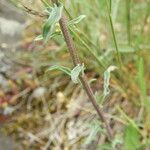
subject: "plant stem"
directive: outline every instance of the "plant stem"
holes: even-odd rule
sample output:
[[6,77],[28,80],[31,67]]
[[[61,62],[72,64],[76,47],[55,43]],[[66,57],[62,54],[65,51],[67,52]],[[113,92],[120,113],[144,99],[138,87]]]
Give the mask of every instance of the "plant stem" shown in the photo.
[[131,1],[130,0],[126,0],[126,8],[127,22],[127,32],[128,40],[128,44],[131,45],[131,28],[130,25],[131,27],[131,22],[130,9],[130,5]]
[[[91,49],[88,45],[86,41],[85,43],[85,40],[82,39],[78,34],[79,33],[77,33],[71,28],[69,28],[70,30],[73,34],[84,46],[85,47],[86,47],[89,52],[96,60],[98,64],[98,65],[102,67],[102,69],[103,69],[107,68],[105,67],[105,63],[104,65],[103,63],[99,58],[96,53],[92,50]],[[78,30],[78,31],[90,44],[98,50],[99,49],[93,42],[92,43],[90,39],[88,39],[88,38],[83,32]],[[64,8],[64,9],[67,14],[69,18],[70,19],[74,19],[72,17],[65,7]],[[77,29],[76,25],[75,24],[75,29]]]
[[112,0],[110,0],[109,4],[110,3],[109,5],[110,13],[112,12]]
[[117,54],[117,59],[120,66],[121,68],[122,64],[121,55],[120,54],[117,42],[114,28],[112,19],[111,14],[109,14],[109,18],[112,32],[113,37],[116,50]]
[[119,51],[118,44],[116,38],[114,27],[111,13],[112,9],[111,6],[112,8],[112,1],[110,0],[110,4],[109,5],[107,0],[106,0],[107,10],[110,23],[112,33],[115,46],[117,54],[117,60],[119,64],[120,68],[122,68],[122,64],[124,64],[122,62],[121,55]]
[[102,69],[105,69],[106,68],[102,61],[100,59],[94,51],[88,46],[84,40],[82,40],[82,38],[74,31],[70,28],[70,30],[77,39],[78,37],[78,40],[85,46],[83,47],[87,47],[86,48],[89,52],[95,59],[97,61],[98,65],[102,67]]
[[[80,78],[82,85],[84,88],[89,98],[89,99],[93,105],[93,106],[96,111],[98,115],[100,120],[104,122],[106,130],[107,130],[108,137],[111,142],[113,139],[113,133],[111,128],[107,121],[103,112],[100,108],[96,102],[96,100],[94,96],[94,94],[88,82],[85,74],[81,74],[83,75],[80,75]],[[59,22],[61,29],[62,32],[70,53],[70,55],[72,59],[74,66],[78,66],[76,65],[81,64],[79,57],[77,52],[72,38],[68,28],[67,25],[66,19],[64,15],[63,14]],[[51,1],[57,5],[59,5],[59,4],[57,0],[53,0]]]

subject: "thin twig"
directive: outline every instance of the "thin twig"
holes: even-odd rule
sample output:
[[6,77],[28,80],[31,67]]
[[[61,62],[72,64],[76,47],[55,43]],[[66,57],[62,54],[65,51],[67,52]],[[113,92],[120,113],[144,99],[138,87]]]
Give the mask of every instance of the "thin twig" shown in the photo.
[[[88,82],[85,74],[81,74],[83,75],[80,75],[80,78],[82,85],[84,88],[88,96],[96,111],[101,121],[103,121],[105,125],[107,132],[109,140],[112,141],[113,137],[113,133],[111,128],[106,119],[102,110],[101,110],[96,102],[96,100],[94,96],[93,92]],[[68,28],[67,25],[66,19],[64,15],[63,14],[59,22],[61,29],[62,32],[70,53],[70,55],[72,59],[74,66],[78,66],[76,65],[81,64],[79,57],[77,52],[72,38]],[[59,2],[57,0],[53,0],[51,1],[57,5],[59,5]]]

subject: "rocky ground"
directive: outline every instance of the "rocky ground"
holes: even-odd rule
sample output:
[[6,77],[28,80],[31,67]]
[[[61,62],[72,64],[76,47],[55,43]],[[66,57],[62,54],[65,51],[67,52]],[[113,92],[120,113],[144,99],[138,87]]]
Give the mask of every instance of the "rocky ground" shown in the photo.
[[[19,10],[14,7],[9,1],[10,0],[1,0],[0,3],[0,88],[5,88],[6,79],[4,75],[7,71],[8,73],[10,69],[13,69],[13,64],[7,55],[8,54],[12,53],[15,54],[16,47],[17,47],[21,38],[21,34],[25,26],[25,15]],[[4,134],[0,133],[0,150],[16,150],[16,145],[18,148],[18,144],[14,143],[12,139],[8,137],[4,136]],[[3,113],[0,109],[0,119],[3,118]],[[4,121],[0,120],[0,127],[2,126],[3,122]]]

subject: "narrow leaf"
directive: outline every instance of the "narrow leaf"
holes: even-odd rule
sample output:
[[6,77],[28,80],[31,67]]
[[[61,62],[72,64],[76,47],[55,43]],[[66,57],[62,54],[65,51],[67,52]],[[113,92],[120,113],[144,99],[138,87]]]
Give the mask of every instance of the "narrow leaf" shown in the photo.
[[136,128],[133,127],[132,124],[129,124],[125,130],[124,137],[124,149],[122,150],[135,150],[140,147],[140,135]]
[[119,51],[121,53],[132,53],[136,51],[133,47],[123,47],[121,48],[120,46]]
[[120,0],[116,0],[116,2],[114,3],[112,3],[112,13],[111,11],[112,15],[112,19],[114,23],[115,22],[118,15],[119,4]]
[[141,92],[141,93],[144,99],[145,98],[146,98],[147,93],[145,80],[144,77],[144,63],[143,58],[140,58],[138,62],[139,62],[138,65],[138,79]]
[[103,95],[104,93],[104,99],[110,92],[109,86],[110,84],[110,73],[116,69],[118,68],[115,66],[112,66],[108,67],[108,68],[104,73],[104,90]]
[[84,71],[84,65],[79,65],[81,64],[78,65],[74,68],[73,69],[71,72],[71,78],[74,83],[78,83],[79,79],[79,77],[80,73]]
[[115,149],[118,144],[122,144],[123,142],[121,138],[122,137],[115,137],[113,141],[112,142],[112,148]]
[[85,144],[89,144],[94,140],[96,139],[96,135],[100,132],[103,132],[103,130],[101,126],[101,123],[99,121],[95,121],[91,123],[90,126],[91,130],[89,135],[85,141]]
[[41,0],[41,1],[46,8],[50,7],[50,6],[47,0]]
[[94,127],[90,133],[87,139],[86,140],[85,144],[90,144],[95,138],[97,134],[101,129],[99,126],[99,124],[95,126]]
[[58,6],[54,5],[54,6],[49,13],[50,14],[49,17],[44,25],[43,30],[43,37],[45,41],[47,41],[49,36],[51,36],[53,34],[55,27],[56,23],[60,20],[63,8],[63,6],[62,5]]
[[55,66],[51,66],[50,69],[49,67],[47,71],[58,70],[59,70],[65,73],[70,76],[71,74],[71,70],[67,67],[57,65],[53,65]]
[[142,57],[139,59],[138,60],[138,81],[141,94],[141,100],[143,101],[141,101],[144,105],[147,111],[150,111],[150,103],[147,98],[147,88],[145,80],[145,76],[144,65],[144,61]]
[[69,26],[77,24],[83,20],[86,16],[85,15],[82,15],[78,16],[79,17],[72,19],[74,20],[69,21],[68,24]]
[[41,35],[37,36],[34,40],[34,41],[38,41],[43,40],[43,37],[44,36]]

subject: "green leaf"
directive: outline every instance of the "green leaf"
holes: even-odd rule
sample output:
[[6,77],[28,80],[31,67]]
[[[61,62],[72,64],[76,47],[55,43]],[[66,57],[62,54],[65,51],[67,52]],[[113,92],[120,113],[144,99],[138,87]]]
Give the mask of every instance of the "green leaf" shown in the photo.
[[112,66],[108,67],[108,68],[104,73],[104,92],[103,90],[104,99],[110,92],[109,86],[111,84],[109,83],[110,81],[110,73],[116,69],[118,68],[115,66]]
[[115,3],[112,3],[112,10],[111,15],[112,13],[112,18],[113,22],[116,22],[116,19],[118,15],[119,5],[120,0],[116,0]]
[[[47,39],[49,40],[50,39],[58,35],[61,35],[61,32],[54,32],[50,35],[49,35]],[[37,36],[34,40],[34,41],[38,41],[43,40],[43,36],[41,35]]]
[[136,124],[134,120],[129,117],[118,105],[116,107],[117,109],[124,119],[126,119],[130,125],[131,124],[140,134],[140,131],[137,124]]
[[61,32],[53,32],[52,34],[48,36],[48,40],[58,35],[61,35]]
[[44,25],[43,30],[43,37],[46,42],[47,42],[49,38],[55,31],[54,31],[56,24],[60,20],[63,8],[63,6],[62,5],[58,6],[54,5],[54,6],[49,13],[50,14],[49,17]]
[[132,53],[136,51],[133,47],[121,47],[123,48],[119,48],[119,52],[122,53]]
[[96,136],[99,132],[103,132],[103,129],[101,127],[101,123],[99,121],[95,121],[90,124],[91,131],[89,135],[85,141],[85,143],[86,145],[91,143],[95,138],[96,140]]
[[79,17],[72,19],[74,20],[69,21],[68,24],[70,26],[77,24],[83,20],[86,16],[85,15],[82,15],[78,16]]
[[95,138],[97,134],[100,130],[100,129],[99,125],[95,126],[94,127],[90,133],[90,134],[87,139],[85,143],[86,144],[90,144]]
[[34,40],[34,41],[38,41],[43,40],[43,37],[44,36],[41,35],[37,36]]
[[124,137],[124,149],[122,150],[135,150],[139,148],[140,146],[140,135],[136,128],[131,125],[133,124],[129,124],[126,128],[125,130]]
[[145,79],[144,74],[144,62],[142,56],[138,61],[138,79],[141,92],[141,93],[144,99],[145,97],[146,99],[147,94],[147,90],[145,81],[144,77]]
[[112,144],[100,144],[102,145],[98,145],[98,148],[101,150],[114,150],[111,145]]
[[118,144],[122,144],[123,142],[121,138],[122,137],[115,137],[113,141],[112,142],[112,148],[115,149]]
[[145,80],[145,76],[144,65],[144,61],[142,57],[141,56],[138,60],[138,82],[141,94],[141,98],[142,102],[144,105],[147,111],[150,111],[150,102],[148,101],[147,94],[147,88]]
[[74,83],[78,83],[79,79],[79,76],[82,71],[83,74],[84,70],[84,65],[82,65],[78,64],[76,67],[75,66],[71,72],[71,78]]
[[51,66],[50,69],[49,67],[47,71],[58,70],[59,70],[65,73],[70,76],[71,74],[71,69],[67,67],[57,65],[53,65],[55,66]]
[[48,0],[41,0],[41,1],[46,8],[50,7]]

